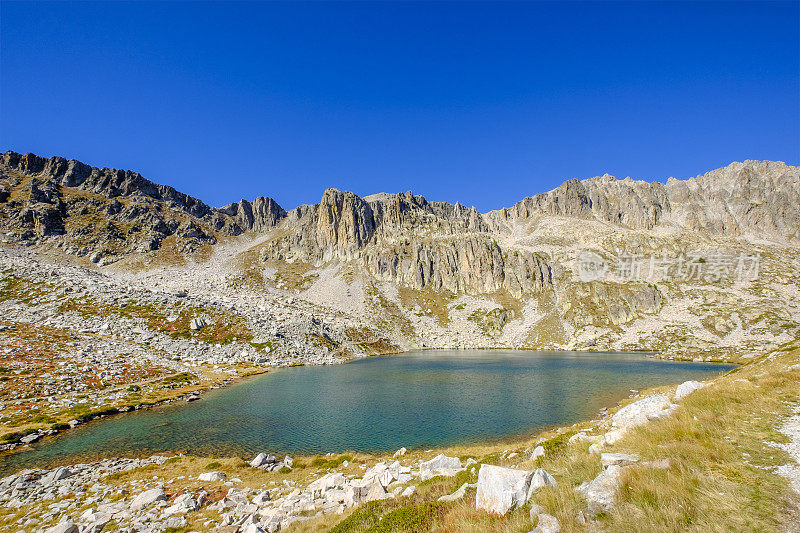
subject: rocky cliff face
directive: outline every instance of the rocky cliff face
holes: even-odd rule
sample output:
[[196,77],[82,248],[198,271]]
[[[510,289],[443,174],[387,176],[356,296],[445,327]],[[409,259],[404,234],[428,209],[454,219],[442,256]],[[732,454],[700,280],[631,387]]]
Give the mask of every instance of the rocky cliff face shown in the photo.
[[257,197],[252,203],[244,199],[239,202],[233,203],[219,209],[220,212],[233,218],[237,226],[247,231],[261,232],[266,231],[276,226],[287,214],[285,210],[272,199],[267,197]]
[[566,182],[552,191],[526,198],[511,207],[490,213],[490,218],[494,221],[496,226],[505,222],[524,220],[545,215],[584,218],[592,218],[634,229],[650,229],[659,224],[664,213],[670,211],[670,203],[667,192],[663,184],[656,182],[651,183],[629,179],[619,180],[607,174],[603,176],[580,181],[574,179]]
[[[410,192],[362,197],[334,189],[325,190],[319,203],[285,211],[272,199],[263,197],[215,208],[166,186],[154,184],[135,172],[90,167],[77,161],[8,152],[0,158],[0,227],[12,241],[89,257],[102,265],[120,257],[155,257],[166,250],[189,253],[226,239],[248,254],[227,264],[251,270],[231,272],[237,288],[245,281],[344,312],[373,322],[398,346],[503,346],[661,349],[678,343],[696,350],[723,345],[740,351],[800,333],[800,308],[796,305],[800,263],[800,168],[773,162],[744,161],[686,180],[670,179],[665,183],[602,176],[566,182],[554,190],[526,198],[510,207],[484,214],[456,203],[432,202]],[[762,254],[760,278],[748,283],[702,279],[579,279],[575,272],[579,254],[587,249],[608,260],[621,253],[672,257],[698,250],[708,254]],[[258,235],[259,239],[238,239],[245,234]]]
[[688,180],[669,179],[666,184],[629,179],[619,180],[609,175],[582,180],[569,180],[552,191],[526,198],[511,207],[486,214],[495,229],[511,223],[549,215],[599,220],[632,229],[652,229],[659,226],[731,236],[746,236],[793,241],[797,241],[800,218],[800,169],[780,162],[760,161],[746,161],[728,166]]
[[674,222],[689,230],[736,236],[763,238],[778,238],[795,242],[800,240],[800,168],[789,166],[781,162],[761,161],[745,161],[724,167],[685,181],[670,178],[665,187],[674,208]]
[[0,203],[5,230],[20,230],[19,238],[33,242],[42,237],[61,237],[57,242],[70,252],[79,255],[91,255],[96,259],[124,254],[157,250],[167,238],[172,238],[180,252],[190,252],[203,245],[214,245],[220,235],[236,236],[246,231],[263,231],[272,227],[285,215],[285,211],[270,198],[258,198],[252,203],[245,201],[216,209],[169,186],[155,184],[135,172],[113,169],[92,167],[81,162],[60,157],[45,158],[31,154],[7,152],[0,157]]

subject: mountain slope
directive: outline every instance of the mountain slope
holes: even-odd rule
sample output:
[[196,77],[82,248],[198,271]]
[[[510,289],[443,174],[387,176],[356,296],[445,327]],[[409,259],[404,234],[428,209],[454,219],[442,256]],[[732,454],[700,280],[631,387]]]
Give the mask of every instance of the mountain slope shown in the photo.
[[[207,294],[208,298],[247,298],[270,307],[280,298],[302,301],[371,327],[396,347],[511,346],[515,347],[668,350],[670,354],[703,358],[722,347],[734,358],[753,349],[769,348],[800,334],[798,238],[800,229],[800,168],[777,162],[744,161],[684,181],[671,178],[665,183],[613,178],[609,175],[568,181],[552,191],[525,198],[511,207],[483,214],[456,203],[432,202],[410,192],[363,197],[333,189],[325,190],[319,203],[286,211],[273,200],[264,197],[216,208],[129,171],[94,168],[72,160],[5,153],[0,164],[0,225],[10,241],[33,247],[42,254],[72,255],[84,267],[96,263],[107,276]],[[587,254],[599,261],[605,275],[587,278],[583,270]]]

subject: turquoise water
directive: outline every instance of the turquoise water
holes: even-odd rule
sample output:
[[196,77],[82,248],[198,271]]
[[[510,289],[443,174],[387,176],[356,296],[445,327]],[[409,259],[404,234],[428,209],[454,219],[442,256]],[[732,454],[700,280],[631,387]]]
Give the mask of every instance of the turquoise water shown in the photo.
[[611,406],[629,394],[629,390],[711,377],[727,370],[732,366],[664,361],[630,353],[546,352],[470,350],[410,352],[399,356],[370,358],[332,367],[298,367],[284,369],[202,395],[200,402],[182,402],[118,416],[81,426],[59,437],[34,444],[34,450],[0,458],[0,471],[113,456],[149,454],[157,452],[182,451],[200,454],[237,454],[247,457],[262,451],[281,453],[320,453],[346,451],[384,451],[405,447],[429,447],[496,439],[557,425],[569,424],[594,416],[602,406]]

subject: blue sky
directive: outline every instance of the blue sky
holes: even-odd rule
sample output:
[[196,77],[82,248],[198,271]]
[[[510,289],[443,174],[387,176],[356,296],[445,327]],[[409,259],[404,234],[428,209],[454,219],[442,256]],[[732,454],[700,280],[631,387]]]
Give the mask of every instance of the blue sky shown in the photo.
[[566,179],[603,174],[649,178],[688,177],[743,159],[769,159],[800,163],[800,16],[797,2],[466,3],[446,2],[201,3],[87,2],[28,3],[0,2],[0,149],[72,157],[94,165],[131,169],[216,205],[259,195],[271,196],[286,208],[317,201],[327,186],[362,194],[411,190],[432,200],[459,201],[484,211],[510,205],[525,196],[553,188]]

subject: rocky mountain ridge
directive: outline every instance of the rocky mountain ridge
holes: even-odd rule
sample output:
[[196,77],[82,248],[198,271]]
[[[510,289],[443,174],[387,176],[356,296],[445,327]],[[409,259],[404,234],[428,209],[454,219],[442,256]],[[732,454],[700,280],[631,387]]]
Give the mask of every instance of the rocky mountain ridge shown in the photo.
[[[318,204],[302,205],[288,211],[266,196],[216,208],[129,171],[93,168],[73,160],[6,153],[0,160],[0,227],[8,240],[64,259],[63,252],[114,276],[193,292],[206,283],[208,299],[222,294],[266,300],[293,298],[334,310],[355,324],[369,324],[395,348],[508,346],[533,348],[662,349],[680,344],[680,351],[698,353],[725,345],[737,353],[773,345],[800,331],[800,311],[796,297],[800,268],[800,168],[777,162],[744,161],[686,180],[651,182],[605,176],[568,181],[551,191],[528,197],[508,208],[484,213],[457,203],[433,202],[411,192],[364,196],[332,189],[325,190]],[[694,255],[701,261],[729,258],[725,279],[683,279],[636,276],[625,279],[582,280],[578,275],[579,261],[587,250],[610,265],[624,256],[677,260]],[[731,278],[733,259],[756,254],[761,263],[757,279],[741,282]]]
[[[444,202],[431,202],[410,192],[397,194],[380,193],[366,198],[333,189],[325,190],[319,204],[299,206],[288,213],[270,197],[242,200],[217,209],[168,186],[155,184],[133,171],[93,167],[72,159],[7,152],[0,158],[0,202],[13,201],[10,190],[25,180],[26,207],[17,211],[18,226],[33,229],[42,236],[64,233],[64,218],[73,215],[61,189],[73,189],[103,198],[106,218],[135,223],[154,236],[149,249],[156,249],[165,236],[176,235],[214,245],[216,234],[234,236],[247,232],[263,233],[281,225],[289,231],[277,247],[316,262],[352,258],[366,247],[413,237],[456,237],[467,234],[503,234],[511,225],[546,216],[553,216],[595,220],[635,230],[662,227],[680,230],[749,238],[767,238],[796,242],[800,235],[800,169],[780,162],[744,161],[684,181],[671,178],[665,183],[613,178],[609,174],[583,180],[570,179],[554,190],[525,198],[511,207],[482,214],[475,209]],[[79,214],[96,205],[83,205],[74,210]]]

